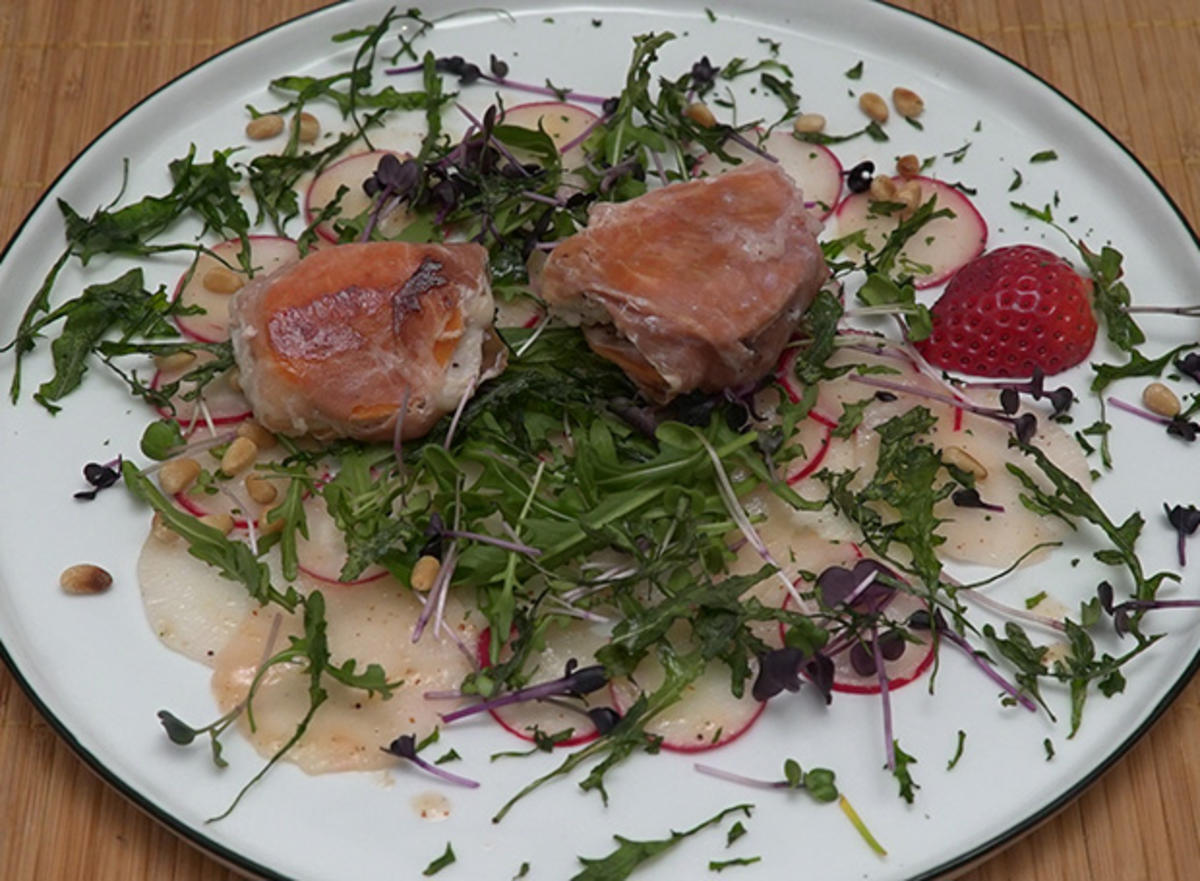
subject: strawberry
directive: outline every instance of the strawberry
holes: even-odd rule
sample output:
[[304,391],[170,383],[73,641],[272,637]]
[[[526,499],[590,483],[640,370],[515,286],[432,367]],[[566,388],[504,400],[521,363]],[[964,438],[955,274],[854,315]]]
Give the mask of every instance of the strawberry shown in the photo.
[[1047,375],[1061,372],[1083,361],[1092,349],[1098,328],[1090,303],[1091,282],[1080,276],[1065,259],[1039,246],[1019,245],[996,249],[972,260],[958,271],[931,310],[932,332],[928,338],[915,344],[925,359],[938,367],[977,376],[1004,378],[1029,377],[1038,367]]

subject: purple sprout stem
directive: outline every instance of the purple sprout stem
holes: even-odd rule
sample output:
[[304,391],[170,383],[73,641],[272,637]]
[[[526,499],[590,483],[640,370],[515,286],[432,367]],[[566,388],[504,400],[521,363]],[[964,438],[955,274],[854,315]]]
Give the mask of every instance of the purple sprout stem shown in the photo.
[[1002,676],[986,661],[976,652],[966,639],[956,633],[949,627],[945,627],[940,630],[941,635],[969,656],[972,661],[992,680],[1026,709],[1031,712],[1036,712],[1037,706],[1031,699],[1022,693]]
[[1123,602],[1119,605],[1126,608],[1143,609],[1182,608],[1200,608],[1200,600],[1193,599],[1141,600],[1134,599]]
[[450,783],[470,788],[477,788],[481,785],[476,781],[453,773],[413,755],[407,759],[421,769]]
[[368,242],[382,214],[383,208],[387,200],[394,191],[390,184],[385,186],[378,195],[377,200],[366,225],[359,239],[360,242]]
[[442,535],[449,538],[460,538],[493,545],[509,551],[534,556],[541,554],[541,549],[517,542],[510,541],[475,532],[455,530],[444,530]]
[[607,123],[611,119],[610,115],[601,114],[592,122],[577,136],[561,146],[559,150],[560,154],[564,154],[575,147],[581,144],[600,126]]
[[694,762],[693,769],[700,773],[730,782],[762,789],[774,790],[788,788],[789,784],[785,781],[771,781],[754,778],[728,771],[708,765]]
[[1186,536],[1182,530],[1179,530],[1177,537],[1177,550],[1179,563],[1181,568],[1186,566]]
[[411,640],[414,644],[418,642],[431,616],[442,603],[442,594],[447,591],[456,566],[457,546],[452,544],[447,551],[434,583],[425,598],[424,607],[413,629]]
[[895,751],[893,729],[892,712],[889,689],[889,682],[885,668],[885,662],[879,642],[877,629],[873,626],[871,632],[873,655],[877,677],[879,683],[883,714],[883,731],[885,742],[886,763],[889,771],[895,771]]
[[779,159],[749,140],[736,131],[730,130],[728,134],[728,138],[743,147],[749,150],[756,155],[773,163],[778,163]]
[[519,195],[528,200],[559,208],[565,207],[564,200],[531,191],[523,190]]
[[[495,137],[490,134],[487,137],[488,142],[525,177],[529,178],[530,174],[511,152]],[[455,107],[467,117],[470,122],[481,130],[484,128],[483,123],[461,104],[456,102]]]
[[1153,314],[1165,314],[1195,317],[1200,316],[1200,306],[1167,307],[1163,306],[1138,306],[1131,305],[1122,307],[1122,310],[1128,314],[1142,313]]
[[539,700],[560,695],[571,683],[571,677],[562,677],[541,684],[516,690],[492,699],[481,701],[447,714],[440,714],[443,722],[449,724],[461,718],[479,713],[530,700]]
[[1164,425],[1170,425],[1172,420],[1125,402],[1117,398],[1111,396],[1107,398],[1107,403],[1116,408],[1140,417],[1149,421]]
[[963,409],[978,415],[1003,421],[1009,421],[1008,417],[1000,411],[984,407],[937,392],[915,388],[911,386],[874,377],[857,374],[849,374],[848,379],[854,382],[900,393],[934,400],[956,408]]
[[[534,94],[553,97],[560,100],[566,98],[583,103],[602,105],[609,99],[604,97],[567,90],[556,90],[549,87],[525,83],[505,78],[499,78],[481,72],[479,79],[497,85]],[[388,75],[400,75],[423,71],[423,63],[409,66],[385,69],[384,73]]]

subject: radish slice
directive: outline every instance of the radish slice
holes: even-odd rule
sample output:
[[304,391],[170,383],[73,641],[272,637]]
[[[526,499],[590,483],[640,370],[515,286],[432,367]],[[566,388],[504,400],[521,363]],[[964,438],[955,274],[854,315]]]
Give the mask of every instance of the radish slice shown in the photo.
[[147,618],[156,635],[170,648],[192,659],[213,666],[216,656],[230,640],[245,616],[256,605],[242,584],[222,577],[217,570],[188,552],[188,543],[180,538],[163,541],[152,534],[147,537],[138,561],[138,581]]
[[[884,661],[890,691],[908,684],[921,677],[932,664],[934,653],[929,631],[911,630],[903,626],[914,612],[928,608],[923,601],[907,591],[897,590],[882,612],[883,618],[900,626],[919,641],[903,643],[903,653],[893,660]],[[878,676],[874,673],[864,675],[855,669],[851,660],[853,641],[842,639],[839,646],[832,640],[826,647],[834,664],[833,691],[856,694],[877,694],[881,691]],[[846,545],[845,559],[840,564],[850,569],[863,556],[857,545]],[[782,645],[786,628],[781,622],[778,629],[778,639]],[[783,608],[795,607],[789,595],[783,598]],[[886,632],[888,626],[881,621],[879,628],[880,635]],[[811,589],[811,585],[804,585],[805,589]],[[870,634],[860,634],[866,639]]]
[[[363,190],[363,183],[374,174],[383,155],[392,155],[402,160],[410,158],[408,154],[382,150],[376,150],[347,157],[329,166],[314,179],[308,188],[305,199],[306,222],[311,224],[323,208],[334,200],[340,186],[346,186],[348,191],[341,200],[339,217],[347,219],[353,218],[373,208],[375,200]],[[416,218],[403,205],[386,212],[375,227],[384,238],[394,238]],[[316,227],[317,233],[329,242],[336,243],[338,238],[333,221],[324,221]]]
[[[762,714],[767,704],[756,700],[751,695],[752,677],[747,679],[743,696],[737,699],[732,695],[729,670],[721,663],[710,663],[700,677],[688,686],[682,698],[654,717],[645,729],[648,733],[662,737],[662,749],[689,753],[710,750],[732,742],[749,730]],[[610,687],[615,707],[623,715],[642,693],[650,694],[660,686],[664,679],[662,669],[652,653],[644,659],[631,679],[615,680]],[[677,645],[686,644],[689,639],[677,637],[682,627],[672,627],[673,643]]]
[[[984,251],[988,234],[987,223],[968,198],[959,189],[929,177],[915,177],[921,189],[921,203],[936,195],[936,209],[949,208],[955,216],[935,219],[924,226],[908,242],[900,254],[898,264],[900,268],[913,274],[915,287],[922,290],[945,282],[960,268]],[[837,236],[842,237],[860,230],[866,230],[866,238],[874,250],[880,248],[902,219],[898,214],[882,215],[871,213],[872,196],[867,192],[848,195],[836,208]],[[906,182],[897,176],[896,185],[901,186]],[[862,256],[848,252],[849,256]]]
[[[221,342],[229,338],[229,303],[236,292],[249,278],[240,266],[241,241],[234,239],[212,246],[212,254],[201,253],[192,268],[182,276],[176,287],[175,299],[185,306],[199,306],[205,311],[200,314],[178,316],[175,321],[184,335],[202,342]],[[301,259],[296,244],[292,239],[275,236],[252,236],[248,239],[250,246],[250,262],[255,278]]]
[[[178,392],[170,398],[175,412],[166,407],[157,409],[164,418],[173,418],[185,428],[206,423],[205,410],[214,425],[223,425],[239,422],[249,417],[252,411],[249,402],[233,385],[230,372],[226,371],[207,384],[199,400],[185,400],[182,396],[195,386],[191,383],[181,383]],[[158,370],[151,383],[151,387],[157,389],[176,381],[192,370],[216,357],[207,352],[198,350],[194,360],[185,365]]]
[[[570,729],[575,733],[554,745],[568,747],[587,743],[599,735],[589,717],[563,706],[532,700],[501,707],[488,712],[507,731],[528,742],[534,742],[533,730],[549,736]],[[551,625],[545,635],[546,647],[533,657],[527,670],[531,683],[550,680],[562,676],[568,661],[574,658],[581,667],[593,664],[595,651],[607,642],[607,634],[586,621],[573,621],[562,626]],[[479,664],[485,669],[492,666],[489,656],[490,629],[485,628],[478,638],[477,647]],[[568,697],[562,699],[585,710],[605,705],[602,690],[585,697],[583,701]]]
[[[832,214],[841,194],[843,179],[843,167],[835,155],[824,146],[805,142],[794,137],[787,131],[777,130],[768,135],[760,146],[766,152],[777,159],[780,166],[802,190],[813,214],[823,221]],[[736,166],[724,162],[715,154],[705,154],[692,172],[697,176],[720,174]],[[740,144],[730,141],[725,146],[726,153],[745,162],[762,158]]]
[[[569,171],[584,166],[586,156],[580,138],[598,119],[596,114],[585,108],[562,102],[533,102],[506,109],[501,124],[515,126],[537,131],[540,127],[560,149],[563,169]],[[522,151],[513,151],[519,159],[523,159]]]
[[529,297],[519,296],[509,300],[497,299],[495,325],[500,328],[517,327],[529,328],[535,326],[544,317],[544,312],[535,300]]
[[333,517],[329,514],[323,498],[313,497],[306,501],[304,507],[308,537],[298,534],[296,538],[296,549],[299,568],[309,575],[326,583],[342,585],[357,585],[376,580],[386,574],[386,570],[375,563],[367,567],[358,578],[350,581],[341,581],[340,575],[348,554],[344,536]]
[[[196,517],[212,515],[228,514],[233,517],[235,529],[246,529],[250,520],[260,527],[262,515],[284,497],[289,485],[289,478],[254,469],[250,469],[232,478],[212,481],[213,485],[224,486],[228,492],[222,492],[211,487],[209,491],[199,485],[195,485],[175,495],[175,501],[182,508]],[[276,489],[276,496],[272,501],[265,503],[254,502],[245,486],[245,477],[251,474],[265,480]],[[259,453],[258,462],[280,461],[287,453],[277,448]],[[210,456],[200,459],[202,466],[209,471],[214,471],[220,466],[217,458]]]

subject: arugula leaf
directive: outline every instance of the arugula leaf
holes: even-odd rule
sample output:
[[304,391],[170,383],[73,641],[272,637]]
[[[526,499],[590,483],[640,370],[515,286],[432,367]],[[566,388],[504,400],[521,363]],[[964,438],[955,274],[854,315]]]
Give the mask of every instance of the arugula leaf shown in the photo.
[[445,850],[442,855],[430,862],[428,866],[422,872],[422,876],[431,876],[436,874],[456,861],[456,857],[450,842],[448,842]]
[[913,804],[915,796],[915,790],[921,787],[914,781],[911,775],[910,766],[917,763],[917,759],[908,754],[901,748],[898,740],[893,740],[895,763],[892,773],[899,786],[899,795],[907,804]]
[[681,841],[721,821],[730,814],[740,812],[749,817],[754,806],[750,804],[740,804],[724,809],[712,817],[683,832],[670,831],[669,838],[654,840],[635,840],[614,834],[618,846],[613,852],[602,858],[579,858],[585,869],[572,877],[570,881],[621,881],[630,877],[637,867],[649,859],[671,849]]

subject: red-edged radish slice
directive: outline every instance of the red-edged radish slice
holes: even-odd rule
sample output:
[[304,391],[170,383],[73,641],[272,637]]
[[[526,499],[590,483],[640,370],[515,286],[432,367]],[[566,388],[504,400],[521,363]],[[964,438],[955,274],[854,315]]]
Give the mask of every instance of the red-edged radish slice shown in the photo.
[[313,497],[305,502],[304,507],[308,537],[298,534],[296,538],[296,549],[299,568],[310,576],[327,583],[343,585],[357,585],[376,580],[386,574],[386,569],[376,564],[369,565],[355,580],[341,581],[340,575],[348,554],[344,536],[334,519],[330,516],[323,498]]
[[[228,371],[216,377],[205,386],[202,396],[197,400],[185,400],[182,396],[194,387],[192,383],[184,382],[180,384],[179,390],[171,399],[174,409],[174,414],[167,408],[157,408],[164,418],[173,418],[186,429],[198,425],[205,425],[210,418],[213,425],[226,425],[241,421],[249,417],[252,411],[249,402],[233,384],[231,375]],[[156,390],[176,381],[192,370],[215,357],[206,351],[196,351],[194,359],[186,363],[158,370],[150,384]]]
[[[902,654],[897,658],[885,661],[889,690],[895,690],[920,678],[931,666],[934,656],[933,646],[928,631],[919,631],[902,628],[916,638],[917,642],[904,642]],[[833,691],[856,694],[878,694],[881,690],[877,674],[863,675],[854,668],[851,659],[851,640],[840,640],[840,646],[831,642],[827,647],[834,664]],[[897,590],[882,612],[884,618],[903,627],[912,613],[928,608],[923,601],[907,591]],[[855,545],[848,545],[854,557],[862,558],[861,552]],[[783,607],[787,608],[793,604],[790,597],[784,598]],[[778,638],[783,639],[786,629],[781,623]],[[886,632],[887,627],[882,623],[878,630],[881,635]],[[853,566],[853,560],[847,559],[846,566]]]
[[[176,494],[174,498],[179,506],[196,517],[211,515],[229,514],[233,518],[235,529],[246,529],[251,520],[258,529],[262,527],[261,519],[265,512],[282,500],[289,486],[289,479],[251,468],[232,478],[212,481],[210,487],[206,489],[198,484]],[[276,490],[275,499],[265,503],[256,502],[251,496],[245,485],[245,477],[252,474],[262,479]],[[257,462],[278,461],[287,454],[277,448],[260,452]],[[212,456],[202,454],[197,457],[205,469],[214,472],[219,468],[220,461]],[[219,485],[225,488],[224,492],[211,488]]]
[[[248,279],[239,262],[241,242],[235,239],[211,247],[212,254],[200,253],[193,267],[182,276],[176,287],[175,299],[185,306],[199,306],[205,311],[201,314],[177,316],[176,323],[186,336],[204,342],[221,342],[229,338],[229,304],[232,297]],[[301,258],[294,240],[275,236],[251,236],[248,240],[250,244],[250,261],[255,277],[296,262]]]
[[497,327],[517,327],[530,328],[535,326],[543,319],[544,311],[533,298],[521,296],[508,300],[497,300],[495,323]]
[[[760,146],[766,152],[777,159],[781,167],[801,189],[814,215],[823,220],[833,212],[841,194],[843,181],[843,167],[835,155],[823,145],[812,144],[799,140],[786,131],[778,130],[768,135]],[[706,154],[692,171],[697,176],[703,174],[713,175],[722,173],[735,166],[725,163],[715,154]],[[745,162],[762,158],[742,145],[729,140],[724,147],[726,153]]]
[[[597,120],[597,115],[586,108],[563,102],[533,102],[508,108],[501,119],[501,124],[534,130],[542,129],[560,149],[563,171],[570,171],[583,165],[586,157],[580,139]],[[520,151],[512,151],[520,159],[525,159]]]
[[[938,218],[927,223],[908,242],[900,253],[898,263],[900,269],[912,273],[915,287],[922,290],[943,283],[960,268],[984,251],[988,234],[986,221],[967,197],[955,187],[929,177],[915,177],[921,191],[921,204],[936,196],[936,209],[948,208],[954,213],[953,217]],[[871,211],[872,198],[868,192],[848,195],[836,208],[837,237],[843,237],[860,230],[866,230],[866,239],[873,249],[880,248],[902,219],[898,212],[887,215],[876,214]],[[897,176],[895,183],[901,187],[907,182]]]
[[[746,681],[743,697],[733,697],[729,670],[723,663],[715,662],[709,664],[703,673],[687,687],[681,699],[656,716],[646,727],[647,733],[663,737],[662,748],[679,752],[699,752],[725,745],[743,735],[763,713],[766,703],[755,700],[751,694],[754,670]],[[650,694],[663,683],[663,670],[652,652],[640,664],[632,677],[612,681],[611,689],[614,704],[622,716],[641,694]],[[687,625],[676,623],[667,634],[676,646],[688,646]]]
[[[533,730],[548,736],[571,729],[573,734],[557,743],[557,747],[577,746],[595,739],[598,733],[591,721],[585,714],[555,704],[532,700],[501,707],[488,712],[507,731],[528,742],[534,742]],[[527,668],[531,683],[551,680],[563,676],[568,661],[574,659],[580,667],[594,664],[594,652],[607,642],[607,634],[586,621],[573,621],[564,625],[551,624],[545,635],[545,648],[533,657]],[[592,709],[606,705],[606,692],[601,690],[580,700],[568,697],[562,699],[582,709]],[[486,628],[480,633],[477,646],[479,664],[485,669],[491,666],[489,655],[490,629]]]
[[[402,160],[410,157],[406,154],[383,150],[376,150],[346,157],[330,165],[314,178],[306,192],[305,203],[306,221],[311,224],[323,208],[335,199],[339,188],[344,185],[348,190],[340,202],[340,218],[353,218],[372,208],[375,200],[363,190],[363,183],[374,174],[383,155],[392,155]],[[376,229],[385,238],[395,237],[416,218],[403,206],[399,206],[387,211],[379,220]],[[317,234],[333,244],[339,240],[332,221],[324,221],[316,227]]]

